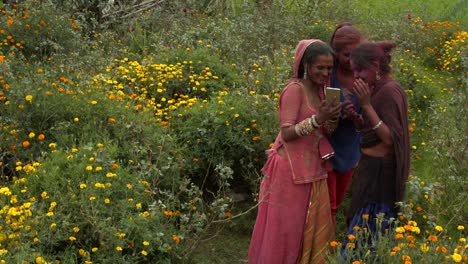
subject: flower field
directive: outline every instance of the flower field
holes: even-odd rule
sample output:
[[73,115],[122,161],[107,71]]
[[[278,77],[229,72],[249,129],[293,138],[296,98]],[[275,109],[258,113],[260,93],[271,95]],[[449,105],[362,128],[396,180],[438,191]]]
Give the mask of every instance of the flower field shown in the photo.
[[[128,11],[125,22],[110,3],[94,6],[92,1],[39,1],[27,0],[17,4],[0,4],[0,250],[0,263],[245,263],[250,234],[255,218],[255,205],[261,168],[266,158],[264,151],[269,148],[278,131],[277,100],[285,82],[290,78],[295,45],[300,38],[318,38],[328,40],[336,24],[351,19],[373,40],[393,39],[399,44],[392,60],[393,74],[406,90],[410,106],[411,172],[405,201],[400,204],[402,211],[395,223],[397,229],[379,240],[377,252],[382,263],[468,263],[466,232],[468,227],[466,146],[467,142],[467,30],[463,21],[440,20],[435,11],[433,17],[424,17],[398,10],[374,23],[371,14],[359,21],[353,10],[321,4],[267,1],[207,1],[156,4],[147,9],[143,0],[139,5],[138,16]],[[364,228],[356,233],[345,246],[351,256],[359,256],[349,263],[374,263],[366,247],[356,247],[368,234]],[[338,214],[336,240],[329,244],[334,248],[341,248],[346,228],[343,216]],[[345,263],[339,256],[330,254],[329,263]],[[316,15],[334,11],[334,18]],[[305,14],[304,9],[315,15],[313,19]],[[231,247],[222,247],[229,240]]]

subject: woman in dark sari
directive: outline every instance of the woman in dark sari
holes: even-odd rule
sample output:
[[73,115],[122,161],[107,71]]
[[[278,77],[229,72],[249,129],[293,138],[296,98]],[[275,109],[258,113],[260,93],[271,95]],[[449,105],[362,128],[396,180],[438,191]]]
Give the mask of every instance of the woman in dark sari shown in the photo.
[[355,81],[352,91],[358,99],[362,110],[362,118],[351,108],[345,109],[355,122],[362,134],[361,145],[361,157],[358,168],[358,173],[353,184],[351,206],[348,216],[349,230],[344,242],[342,252],[346,254],[347,248],[360,247],[351,238],[356,237],[356,230],[366,230],[367,236],[363,238],[365,242],[361,246],[367,245],[372,252],[374,240],[381,234],[385,234],[392,226],[392,220],[397,217],[398,209],[395,203],[403,199],[407,179],[409,172],[409,140],[406,95],[400,84],[391,77],[391,68],[389,64],[391,60],[390,52],[396,46],[393,42],[384,41],[380,42],[364,42],[351,52],[351,67],[354,73]]

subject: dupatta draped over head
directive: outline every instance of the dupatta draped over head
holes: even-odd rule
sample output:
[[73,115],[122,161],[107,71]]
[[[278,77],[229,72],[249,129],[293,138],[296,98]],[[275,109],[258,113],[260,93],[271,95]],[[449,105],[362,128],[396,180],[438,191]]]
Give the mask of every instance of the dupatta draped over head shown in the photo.
[[[313,182],[327,177],[327,170],[331,168],[327,160],[322,161],[320,153],[333,153],[333,149],[326,138],[322,129],[316,129],[311,135],[303,136],[288,142],[284,141],[280,132],[277,137],[273,146],[267,153],[269,155],[273,152],[283,148],[292,173],[292,179],[295,184],[300,184]],[[309,102],[305,93],[305,89],[299,78],[304,73],[299,72],[301,68],[301,62],[306,49],[313,43],[321,41],[317,39],[306,39],[299,42],[296,49],[293,67],[293,77],[288,82],[279,99],[280,121],[281,127],[288,127],[296,124],[318,112]],[[319,88],[319,99],[324,100],[324,90]],[[263,171],[266,175],[270,175],[268,168],[264,167]]]

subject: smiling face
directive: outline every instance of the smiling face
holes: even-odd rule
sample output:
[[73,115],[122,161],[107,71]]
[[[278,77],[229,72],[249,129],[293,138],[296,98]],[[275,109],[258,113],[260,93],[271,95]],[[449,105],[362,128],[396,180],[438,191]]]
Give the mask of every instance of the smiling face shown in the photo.
[[319,87],[320,87],[324,86],[327,82],[332,70],[333,66],[333,57],[330,53],[325,55],[321,55],[317,56],[316,60],[312,64],[308,66],[307,73],[308,79],[314,84]]
[[376,67],[363,67],[356,64],[353,59],[350,59],[350,65],[355,79],[361,79],[366,82],[369,86],[374,86],[374,85],[376,81],[376,77],[377,65],[374,66]]

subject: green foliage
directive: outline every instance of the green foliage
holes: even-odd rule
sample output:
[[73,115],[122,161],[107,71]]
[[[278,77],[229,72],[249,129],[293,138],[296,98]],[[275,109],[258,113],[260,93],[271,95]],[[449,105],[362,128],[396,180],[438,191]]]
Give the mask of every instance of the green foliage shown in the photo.
[[[295,45],[301,38],[320,38],[328,41],[335,24],[345,21],[356,23],[370,39],[395,39],[399,44],[393,59],[394,77],[401,82],[408,94],[412,153],[411,175],[396,232],[382,238],[376,247],[385,264],[410,257],[412,262],[447,261],[464,254],[462,248],[466,240],[463,228],[468,226],[466,202],[466,76],[466,32],[455,22],[438,22],[436,18],[460,14],[460,0],[445,6],[430,1],[421,8],[414,8],[405,1],[363,3],[359,1],[166,1],[148,8],[154,1],[74,1],[25,1],[18,5],[3,5],[4,12],[0,18],[0,125],[1,146],[0,211],[0,262],[13,263],[31,262],[94,263],[211,263],[227,262],[245,257],[256,211],[250,194],[256,192],[266,156],[264,152],[278,133],[277,101],[286,81],[290,78]],[[340,240],[345,227],[345,219],[338,216],[337,233]],[[242,207],[232,201],[237,193],[244,193]],[[330,263],[342,263],[340,256],[330,256]],[[227,248],[222,246],[224,240],[231,242]]]
[[[266,97],[237,92],[230,93],[226,92],[219,92],[219,94],[190,108],[177,110],[173,114],[171,129],[177,134],[180,142],[186,146],[191,151],[185,153],[186,171],[197,183],[206,185],[206,189],[218,188],[220,179],[215,178],[213,172],[218,165],[229,166],[233,171],[232,187],[238,191],[247,192],[256,190],[256,179],[251,179],[246,176],[251,176],[246,171],[259,169],[265,160],[264,152],[273,141],[277,131],[277,124],[275,106]],[[246,187],[250,189],[241,189]]]
[[0,48],[1,53],[6,54],[12,51],[18,51],[28,58],[32,58],[45,59],[55,53],[62,52],[69,52],[77,48],[80,38],[79,31],[80,27],[74,20],[59,12],[51,5],[47,4],[40,4],[35,1],[26,1],[16,5],[6,5],[3,14],[0,18],[0,24],[5,26],[0,31],[0,36],[3,45]]

